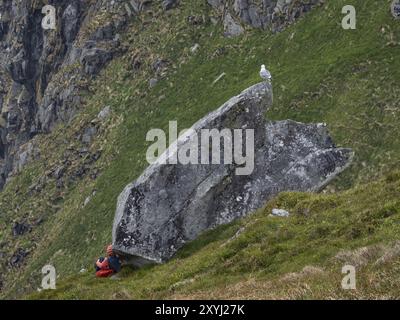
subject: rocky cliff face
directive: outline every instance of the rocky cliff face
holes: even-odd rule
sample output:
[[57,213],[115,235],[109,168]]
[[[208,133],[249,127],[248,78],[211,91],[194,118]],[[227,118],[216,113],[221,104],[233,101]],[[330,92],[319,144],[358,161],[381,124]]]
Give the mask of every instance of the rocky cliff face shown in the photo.
[[[79,109],[81,102],[81,93],[86,89],[91,78],[97,75],[107,63],[124,50],[119,35],[132,15],[159,5],[164,11],[176,8],[179,4],[179,0],[112,0],[71,1],[63,0],[51,1],[28,0],[22,1],[2,0],[0,5],[0,188],[28,162],[40,156],[33,139],[37,134],[50,132],[59,121],[68,122]],[[218,16],[223,24],[227,37],[242,34],[246,25],[257,28],[280,30],[317,4],[321,0],[294,1],[290,0],[266,0],[262,1],[242,0],[208,0],[208,4],[213,8],[213,18],[218,24]],[[56,7],[56,30],[44,30],[41,25],[44,15],[41,10],[47,3]]]
[[[113,229],[113,244],[116,250],[132,257],[131,263],[139,265],[149,262],[165,262],[185,243],[196,238],[201,232],[244,216],[264,205],[266,201],[282,191],[318,191],[345,168],[351,160],[352,152],[348,149],[336,148],[323,124],[314,124],[308,125],[291,121],[270,122],[263,116],[272,103],[272,89],[269,83],[261,83],[249,88],[194,124],[190,134],[183,135],[161,155],[157,162],[148,167],[138,179],[126,187],[119,197]],[[232,152],[226,140],[220,145],[221,149],[214,149],[220,156],[220,163],[205,164],[202,156],[204,152],[202,141],[194,145],[196,153],[191,145],[197,136],[202,138],[203,130],[254,130],[254,170],[245,174],[239,174],[238,170],[243,164],[226,162],[226,155]],[[195,154],[196,162],[171,164],[169,160],[178,155],[187,154],[188,150]],[[240,154],[249,152],[249,143],[245,143],[243,138]],[[238,141],[233,141],[236,147]]]
[[273,32],[279,32],[286,26],[292,23],[315,6],[323,3],[323,0],[207,0],[210,5],[214,8],[216,13],[220,16],[223,22],[226,36],[236,36],[244,32],[244,26],[249,26],[269,30]]
[[[0,2],[0,61],[1,65],[0,76],[0,108],[1,112],[0,129],[0,187],[29,160],[38,156],[34,143],[29,142],[36,134],[49,132],[60,121],[67,122],[79,108],[81,101],[80,94],[85,88],[87,81],[101,70],[107,62],[122,50],[117,33],[122,30],[126,22],[127,14],[121,14],[122,1],[81,1],[77,0],[67,1],[17,1],[5,0]],[[44,30],[41,23],[44,16],[42,9],[46,3],[56,7],[56,30]]]

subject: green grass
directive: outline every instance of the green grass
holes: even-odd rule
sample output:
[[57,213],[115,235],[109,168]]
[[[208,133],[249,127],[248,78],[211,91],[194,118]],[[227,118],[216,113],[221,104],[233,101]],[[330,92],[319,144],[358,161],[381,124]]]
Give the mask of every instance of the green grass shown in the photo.
[[[395,173],[383,180],[357,187],[352,190],[331,194],[282,193],[263,208],[249,217],[205,233],[200,238],[185,246],[174,259],[164,265],[151,266],[141,270],[125,269],[118,280],[104,279],[96,279],[92,271],[82,275],[77,275],[60,282],[56,290],[49,290],[29,296],[30,298],[51,299],[146,299],[180,297],[196,297],[201,293],[200,297],[209,297],[219,298],[231,295],[240,298],[247,298],[247,290],[235,292],[235,284],[252,281],[258,285],[268,282],[276,282],[291,273],[300,271],[305,267],[314,266],[331,273],[332,278],[317,274],[307,281],[312,288],[302,298],[318,298],[324,296],[318,290],[328,289],[332,287],[340,287],[342,277],[340,260],[332,258],[339,252],[377,245],[391,245],[398,237],[400,230],[400,173]],[[392,283],[390,290],[373,290],[367,288],[368,278],[375,270],[371,256],[369,269],[357,268],[360,272],[358,281],[363,284],[361,288],[376,298],[383,296],[399,297],[400,283]],[[285,208],[291,212],[291,216],[287,218],[269,217],[271,210],[276,207]],[[282,292],[280,285],[274,284],[268,294],[275,298],[282,298],[289,293]],[[335,289],[335,295],[342,298],[352,293]],[[389,250],[382,246],[375,258],[383,256]],[[355,297],[364,297],[365,293],[361,290],[354,293]],[[383,264],[381,270],[399,267]],[[400,252],[398,248],[394,261],[398,261]],[[267,293],[252,293],[257,298]],[[240,230],[237,237],[233,236]]]
[[[42,157],[9,183],[0,196],[0,252],[5,252],[7,258],[1,263],[4,285],[1,294],[5,297],[18,297],[40,286],[40,269],[47,263],[55,264],[60,280],[73,275],[61,284],[56,292],[47,292],[37,297],[67,298],[120,297],[138,298],[168,296],[171,285],[184,279],[199,278],[183,290],[195,291],[234,282],[253,276],[267,277],[298,270],[307,264],[322,263],[341,248],[349,248],[394,239],[398,228],[397,214],[388,218],[374,217],[388,205],[397,208],[398,180],[362,185],[372,179],[377,179],[398,167],[400,156],[399,121],[400,81],[400,24],[392,18],[388,9],[390,1],[354,0],[353,4],[357,10],[357,29],[344,31],[341,27],[341,8],[347,1],[333,0],[307,14],[305,18],[276,35],[253,29],[239,38],[223,39],[221,27],[208,23],[198,26],[189,26],[186,19],[188,15],[209,15],[206,4],[193,0],[181,4],[180,8],[167,15],[158,10],[152,13],[157,18],[143,29],[141,19],[150,19],[145,15],[132,23],[123,40],[128,49],[125,55],[113,61],[89,87],[81,110],[69,125],[60,125],[52,134],[38,137]],[[91,268],[94,260],[111,240],[111,229],[117,197],[125,185],[138,177],[146,167],[145,153],[149,144],[144,139],[150,128],[168,128],[168,120],[178,120],[179,129],[186,128],[242,90],[259,81],[258,69],[265,62],[273,74],[275,104],[267,114],[270,119],[292,119],[305,122],[326,122],[338,146],[352,147],[356,155],[353,165],[331,186],[331,190],[351,190],[333,195],[283,194],[273,201],[296,212],[294,217],[284,221],[269,219],[263,210],[249,218],[209,233],[183,250],[176,259],[165,265],[132,272],[124,270],[124,279],[110,285],[110,281],[93,279],[93,275],[76,275],[81,268]],[[69,149],[77,150],[83,146],[75,139],[106,104],[112,107],[112,116],[99,127],[99,133],[90,149],[91,153],[101,150],[101,158],[90,167],[101,172],[97,178],[67,179],[61,191],[47,173],[61,163]],[[170,60],[165,77],[152,89],[148,89],[148,81],[153,75],[150,66],[157,56]],[[45,221],[23,237],[12,238],[11,227],[13,220],[35,221],[40,216]],[[26,263],[19,268],[10,268],[6,262],[18,248],[30,250]],[[246,223],[251,223],[245,233],[221,250],[218,246]],[[75,156],[67,172],[66,178],[88,159]],[[142,59],[142,68],[135,72],[130,69],[132,57],[138,54]],[[40,180],[47,181],[40,192],[29,192],[29,187]],[[197,42],[201,49],[194,55],[188,49]],[[84,208],[84,201],[95,189],[96,194]],[[223,71],[227,75],[214,85],[211,84]],[[258,217],[262,223],[253,224]],[[308,216],[300,213],[310,211]],[[101,290],[111,286],[112,290]]]

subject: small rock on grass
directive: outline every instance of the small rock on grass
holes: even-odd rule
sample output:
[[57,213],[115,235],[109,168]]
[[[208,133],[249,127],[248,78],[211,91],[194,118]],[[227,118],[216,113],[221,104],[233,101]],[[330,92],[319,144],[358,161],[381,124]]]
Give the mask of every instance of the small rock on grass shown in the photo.
[[154,78],[153,78],[149,80],[149,86],[150,88],[154,88],[158,82],[158,80]]
[[290,213],[288,211],[281,209],[272,209],[272,213],[271,216],[284,217],[289,217]]
[[190,50],[193,54],[197,52],[200,47],[200,46],[197,42],[195,45],[190,48]]
[[109,117],[109,116],[111,112],[111,107],[109,106],[107,106],[103,108],[99,113],[97,117],[101,120],[104,120]]

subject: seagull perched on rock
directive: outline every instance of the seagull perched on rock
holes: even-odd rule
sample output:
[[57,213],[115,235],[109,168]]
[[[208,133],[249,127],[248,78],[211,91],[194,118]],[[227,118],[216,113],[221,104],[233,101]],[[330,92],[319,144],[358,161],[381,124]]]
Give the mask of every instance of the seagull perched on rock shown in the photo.
[[266,69],[265,65],[262,65],[261,67],[260,74],[261,78],[267,81],[271,81],[272,78],[270,72]]

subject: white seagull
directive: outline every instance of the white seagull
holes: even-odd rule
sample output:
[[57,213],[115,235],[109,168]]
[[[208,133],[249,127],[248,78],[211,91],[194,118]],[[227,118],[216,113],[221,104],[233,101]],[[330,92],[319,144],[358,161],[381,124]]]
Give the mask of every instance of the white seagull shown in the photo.
[[261,78],[267,81],[271,81],[272,77],[270,73],[266,68],[265,65],[262,65],[261,67],[260,74]]

